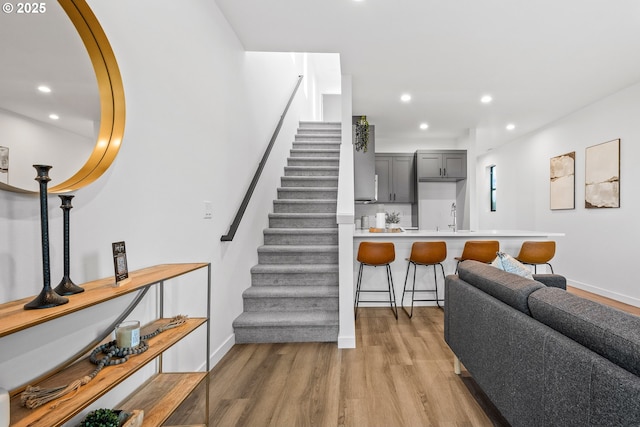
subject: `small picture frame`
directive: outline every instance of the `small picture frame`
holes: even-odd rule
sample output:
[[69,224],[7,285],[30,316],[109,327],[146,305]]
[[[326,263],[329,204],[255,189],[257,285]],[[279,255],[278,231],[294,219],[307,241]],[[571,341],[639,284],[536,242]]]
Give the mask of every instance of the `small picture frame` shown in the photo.
[[128,269],[126,255],[126,250],[125,241],[112,243],[113,258],[114,264],[115,277],[116,287],[122,282],[128,279]]

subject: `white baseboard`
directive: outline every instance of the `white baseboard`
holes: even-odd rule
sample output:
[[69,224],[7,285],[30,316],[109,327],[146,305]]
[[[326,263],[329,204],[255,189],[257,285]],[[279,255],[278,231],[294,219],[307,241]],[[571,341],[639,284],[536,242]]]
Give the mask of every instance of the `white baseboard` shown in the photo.
[[567,285],[586,291],[609,298],[618,301],[637,307],[640,307],[640,299],[617,293],[581,282],[573,280],[567,278]]
[[338,339],[338,348],[356,348],[356,340],[355,336],[339,336]]
[[214,350],[210,356],[209,361],[210,367],[211,369],[217,365],[220,361],[228,352],[232,348],[235,343],[235,334],[231,334],[218,348]]

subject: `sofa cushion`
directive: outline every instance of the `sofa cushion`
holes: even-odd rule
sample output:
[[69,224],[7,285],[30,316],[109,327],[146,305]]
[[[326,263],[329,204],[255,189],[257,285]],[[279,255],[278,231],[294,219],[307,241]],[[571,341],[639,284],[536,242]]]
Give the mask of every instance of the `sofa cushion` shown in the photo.
[[538,289],[543,288],[543,284],[496,268],[490,265],[471,260],[467,260],[460,263],[458,267],[458,273],[460,278],[471,285],[479,289],[518,310],[530,316],[528,300],[530,294]]
[[640,317],[586,299],[557,288],[548,287],[536,291],[529,296],[529,304],[532,317],[572,339],[632,373],[640,376]]

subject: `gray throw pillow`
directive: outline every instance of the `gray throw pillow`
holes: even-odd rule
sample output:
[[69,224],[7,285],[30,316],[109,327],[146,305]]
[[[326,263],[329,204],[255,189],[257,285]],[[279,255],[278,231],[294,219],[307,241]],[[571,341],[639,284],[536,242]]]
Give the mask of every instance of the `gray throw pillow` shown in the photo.
[[516,274],[523,277],[533,280],[533,276],[530,269],[508,254],[501,252],[497,252],[497,256],[491,265],[501,270]]

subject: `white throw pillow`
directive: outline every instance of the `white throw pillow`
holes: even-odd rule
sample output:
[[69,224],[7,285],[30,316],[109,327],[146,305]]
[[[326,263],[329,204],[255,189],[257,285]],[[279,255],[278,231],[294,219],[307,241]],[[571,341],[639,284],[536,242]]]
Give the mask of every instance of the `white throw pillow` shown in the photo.
[[510,255],[503,252],[497,252],[497,256],[491,265],[502,270],[533,280],[531,270]]

